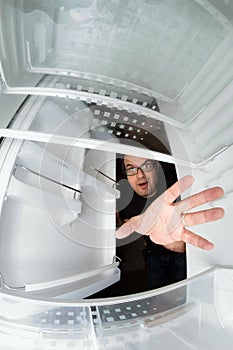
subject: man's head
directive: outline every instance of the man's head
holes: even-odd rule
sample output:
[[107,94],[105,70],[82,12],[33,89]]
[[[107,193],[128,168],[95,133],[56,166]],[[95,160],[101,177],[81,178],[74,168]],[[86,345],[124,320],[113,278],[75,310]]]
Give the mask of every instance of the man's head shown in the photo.
[[158,162],[149,159],[143,158],[128,155],[124,155],[124,165],[127,178],[131,186],[135,192],[139,195],[143,197],[150,197],[155,194],[157,190],[158,176],[159,166]]

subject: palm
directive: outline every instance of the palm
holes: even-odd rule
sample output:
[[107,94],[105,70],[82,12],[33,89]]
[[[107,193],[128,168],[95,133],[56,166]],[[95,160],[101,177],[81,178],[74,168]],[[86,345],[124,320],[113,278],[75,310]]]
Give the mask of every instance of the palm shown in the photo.
[[[176,203],[173,202],[186,190],[193,184],[193,177],[189,176],[186,176],[178,181],[152,203],[144,213],[132,218],[119,229],[116,233],[116,238],[123,238],[135,231],[144,235],[149,235],[152,241],[158,244],[166,245],[178,241],[182,241],[204,249],[211,249],[213,244],[184,227],[182,220],[183,213],[189,210],[219,198],[223,195],[223,191],[220,187],[216,187],[205,190],[198,193]],[[185,214],[185,222],[187,226],[191,226],[217,220],[223,217],[225,211],[221,208],[213,208]]]

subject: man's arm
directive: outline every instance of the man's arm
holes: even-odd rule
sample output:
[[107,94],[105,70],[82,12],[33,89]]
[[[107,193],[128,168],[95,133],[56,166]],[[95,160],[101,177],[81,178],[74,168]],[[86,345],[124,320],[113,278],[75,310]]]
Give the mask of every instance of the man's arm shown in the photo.
[[222,188],[218,187],[214,187],[200,192],[178,202],[173,203],[182,193],[192,186],[194,179],[192,176],[186,176],[179,180],[152,203],[144,213],[132,218],[126,223],[123,224],[116,233],[116,238],[125,238],[133,232],[135,231],[141,234],[150,236],[150,238],[154,243],[165,245],[175,242],[182,241],[206,250],[209,250],[213,248],[213,244],[204,238],[187,229],[186,226],[192,226],[209,222],[221,219],[224,215],[224,211],[223,208],[213,208],[190,213],[188,211],[199,206],[215,200],[223,196],[224,192]]

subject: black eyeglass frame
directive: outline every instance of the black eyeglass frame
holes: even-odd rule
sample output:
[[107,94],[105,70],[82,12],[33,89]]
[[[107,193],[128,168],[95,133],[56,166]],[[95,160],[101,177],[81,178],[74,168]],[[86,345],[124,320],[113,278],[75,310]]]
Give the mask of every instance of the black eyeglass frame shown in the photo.
[[[156,167],[157,163],[156,161],[149,160],[145,161],[140,167],[131,167],[127,169],[125,169],[125,172],[127,177],[130,176],[134,176],[138,174],[138,170],[140,169],[143,173],[146,173],[151,171]],[[152,168],[148,170],[142,168],[144,167],[144,166],[148,164],[148,163],[152,164]],[[132,174],[128,174],[127,171],[129,170],[133,170],[131,169],[136,169],[136,172]]]

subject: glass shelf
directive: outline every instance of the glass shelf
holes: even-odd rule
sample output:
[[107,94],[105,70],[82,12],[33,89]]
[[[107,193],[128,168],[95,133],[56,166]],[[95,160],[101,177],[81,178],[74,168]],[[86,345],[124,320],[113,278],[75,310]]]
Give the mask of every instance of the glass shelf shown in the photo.
[[0,294],[1,302],[0,331],[0,345],[9,350],[18,350],[67,349],[71,348],[89,350],[106,349],[113,350],[134,348],[136,350],[143,348],[147,350],[151,349],[155,344],[158,349],[173,349],[175,345],[180,350],[192,348],[218,350],[221,346],[226,350],[230,350],[232,346],[233,310],[232,306],[233,288],[233,272],[232,267],[214,267],[185,281],[153,291],[122,297],[76,301],[36,300],[9,294],[5,292]]

